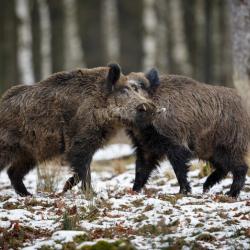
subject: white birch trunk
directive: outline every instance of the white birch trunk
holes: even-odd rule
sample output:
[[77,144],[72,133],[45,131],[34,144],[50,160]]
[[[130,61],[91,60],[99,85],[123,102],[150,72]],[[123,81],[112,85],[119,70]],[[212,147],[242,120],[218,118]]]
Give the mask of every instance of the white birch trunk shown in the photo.
[[51,50],[51,35],[50,22],[48,5],[46,0],[38,0],[39,8],[40,21],[41,29],[41,75],[43,79],[47,77],[51,74],[52,70]]
[[247,103],[249,109],[250,107],[250,0],[240,1],[242,0],[231,0],[231,10],[232,32],[233,58],[233,78],[234,84],[243,98]]
[[16,3],[16,13],[19,20],[18,33],[18,48],[17,57],[21,83],[27,84],[31,84],[34,83],[34,75],[32,59],[32,40],[31,25],[29,9],[29,1],[27,0],[17,0]]
[[144,71],[145,71],[152,67],[155,67],[156,64],[157,46],[156,32],[157,26],[157,18],[155,8],[155,0],[143,0],[143,23],[145,34],[143,38],[143,50],[144,54],[143,63],[143,67]]
[[84,53],[82,49],[81,44],[78,27],[78,24],[76,18],[77,14],[76,13],[76,1],[74,0],[64,0],[65,11],[66,19],[66,29],[65,33],[66,37],[65,46],[65,55],[66,61],[65,63],[66,69],[77,68],[81,68],[86,66],[85,62],[84,61]]
[[112,61],[114,62],[118,62],[120,57],[120,45],[118,27],[118,18],[117,1],[115,0],[104,0],[106,1],[102,1],[102,21],[104,36],[104,41],[107,59],[110,63]]

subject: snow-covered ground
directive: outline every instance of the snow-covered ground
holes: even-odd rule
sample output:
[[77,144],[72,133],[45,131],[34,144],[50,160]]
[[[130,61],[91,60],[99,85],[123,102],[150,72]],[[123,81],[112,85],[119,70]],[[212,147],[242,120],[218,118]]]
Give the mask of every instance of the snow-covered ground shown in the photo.
[[[0,174],[0,249],[20,248],[29,249],[102,249],[106,246],[111,247],[106,249],[165,249],[176,249],[250,249],[250,180],[248,176],[245,188],[238,200],[233,200],[222,194],[227,190],[232,181],[230,176],[214,187],[207,195],[202,195],[202,185],[205,179],[199,177],[200,169],[195,169],[188,174],[193,190],[193,195],[185,196],[177,194],[179,187],[168,162],[164,162],[158,173],[154,174],[146,188],[141,194],[132,193],[131,189],[134,178],[134,164],[128,164],[124,173],[116,174],[112,171],[92,171],[92,182],[97,195],[90,200],[86,200],[78,187],[60,197],[50,193],[36,193],[36,185],[37,177],[35,169],[25,179],[25,183],[29,190],[34,193],[34,197],[22,198],[17,196],[11,187],[5,171]],[[61,172],[61,178],[57,188],[59,192],[70,174],[65,167]],[[111,151],[118,151],[108,148],[94,158],[102,160],[101,154],[106,161]],[[129,149],[124,150],[126,156]]]

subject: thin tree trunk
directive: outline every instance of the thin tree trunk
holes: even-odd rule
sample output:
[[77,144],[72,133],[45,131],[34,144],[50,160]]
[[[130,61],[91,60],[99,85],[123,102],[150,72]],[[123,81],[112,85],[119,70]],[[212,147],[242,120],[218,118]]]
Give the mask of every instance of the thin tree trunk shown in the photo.
[[47,0],[47,3],[49,8],[49,12],[51,27],[51,44],[52,66],[52,72],[57,72],[62,70],[65,69],[65,49],[66,51],[65,42],[65,13],[64,2],[59,0]]
[[187,45],[185,40],[184,27],[183,23],[182,14],[181,4],[180,0],[169,1],[170,7],[169,14],[170,14],[173,33],[171,34],[173,42],[173,57],[175,61],[178,66],[177,73],[186,74],[186,75],[190,75],[191,71],[190,63],[188,61]]
[[235,87],[237,88],[239,92],[246,101],[249,109],[250,107],[250,0],[244,0],[246,1],[238,0],[231,0],[231,9],[232,31],[233,57],[233,65],[234,69],[233,74],[233,78]]
[[101,5],[102,1],[98,0],[85,1],[83,0],[77,0],[77,16],[78,24],[80,28],[80,35],[82,48],[84,52],[85,60],[87,67],[95,67],[103,65],[106,63],[105,56],[105,49],[103,35],[102,30],[101,17],[100,12],[101,14]]
[[143,63],[143,67],[144,71],[156,65],[157,51],[157,41],[156,37],[157,21],[156,11],[155,4],[155,0],[143,0],[143,24],[144,28],[143,47],[144,54]]
[[28,0],[20,0],[16,1],[16,10],[17,16],[19,20],[18,35],[18,63],[20,74],[21,82],[27,84],[32,84],[34,81],[34,76],[32,60],[32,41],[31,26],[31,22],[29,12],[29,4]]
[[188,54],[188,61],[191,67],[191,73],[190,71],[192,77],[197,78],[198,66],[198,49],[197,28],[197,15],[196,10],[197,0],[182,0],[181,3],[182,3],[182,7],[184,30],[185,38]]
[[196,3],[195,7],[196,21],[196,33],[195,33],[197,49],[196,50],[197,53],[196,54],[197,61],[196,68],[195,73],[196,71],[196,79],[200,81],[205,82],[204,69],[204,61],[205,53],[204,55],[205,49],[204,39],[205,35],[205,28],[204,30],[205,24],[205,11],[204,13],[205,7],[204,8],[205,3],[204,0],[198,0]]
[[120,54],[120,43],[119,39],[118,22],[117,0],[104,0],[106,1],[102,1],[102,24],[103,26],[102,31],[103,29],[104,44],[106,52],[106,58],[108,62],[113,61],[119,62]]
[[213,38],[213,32],[212,27],[213,27],[212,23],[213,19],[213,4],[214,2],[209,0],[205,0],[205,6],[204,4],[205,10],[205,37],[204,45],[205,43],[204,56],[204,72],[205,82],[208,83],[212,83],[213,81],[213,73],[212,69],[213,59],[213,41],[212,36]]
[[121,52],[120,57],[120,61],[124,73],[134,71],[141,71],[142,69],[143,47],[142,49],[143,26],[142,20],[143,2],[142,0],[127,0],[123,1],[119,0],[118,3],[118,13],[120,33],[120,50]]
[[169,66],[167,48],[166,43],[167,45],[167,31],[166,18],[167,8],[166,1],[164,0],[157,0],[156,3],[156,7],[158,23],[156,31],[157,32],[156,36],[157,42],[157,53],[156,57],[157,57],[156,61],[156,65],[159,71],[162,72],[167,72],[169,68]]
[[66,47],[65,52],[65,56],[67,59],[65,62],[65,67],[66,69],[85,67],[84,56],[83,50],[81,46],[80,35],[79,36],[78,23],[76,17],[76,0],[64,0],[65,11],[66,19],[66,29],[65,34],[66,32],[65,39],[66,37],[65,45]]
[[18,77],[17,54],[17,21],[15,7],[15,0],[9,0],[7,1],[3,1],[0,10],[0,32],[1,36],[0,43],[0,94],[4,92],[6,89],[15,84],[18,83],[19,78]]
[[232,66],[233,68],[232,61],[232,51],[231,47],[230,30],[230,22],[229,7],[227,2],[225,1],[218,1],[219,3],[219,10],[218,8],[219,16],[219,32],[220,36],[219,43],[219,50],[218,48],[219,56],[219,60],[218,64],[220,71],[220,77],[219,81],[222,85],[230,87],[234,86],[233,85],[232,75],[231,72],[233,71]]
[[46,0],[38,0],[39,10],[40,20],[41,40],[41,79],[43,79],[50,75],[52,71],[51,50],[51,30],[50,25],[51,25],[49,17],[49,11],[48,7],[47,2]]
[[39,9],[38,0],[29,0],[30,8],[30,13],[32,25],[31,27],[32,35],[32,61],[34,69],[34,74],[35,80],[36,82],[41,80],[41,33],[40,21],[41,21],[39,13]]

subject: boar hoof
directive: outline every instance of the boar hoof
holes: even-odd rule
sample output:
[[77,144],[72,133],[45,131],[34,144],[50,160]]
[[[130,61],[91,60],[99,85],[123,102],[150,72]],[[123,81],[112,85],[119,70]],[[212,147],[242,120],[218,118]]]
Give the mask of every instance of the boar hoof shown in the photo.
[[230,190],[231,191],[226,192],[226,196],[227,195],[231,197],[236,199],[239,195],[239,192]]
[[26,197],[31,196],[29,197],[33,196],[30,192],[26,191],[28,192],[18,192],[18,196],[19,195],[22,197]]
[[132,191],[139,193],[140,192],[142,188],[138,186],[136,186],[134,185],[132,189]]
[[181,194],[188,195],[186,194],[191,194],[191,189],[188,185],[188,187],[184,187],[180,188],[180,189],[179,193]]

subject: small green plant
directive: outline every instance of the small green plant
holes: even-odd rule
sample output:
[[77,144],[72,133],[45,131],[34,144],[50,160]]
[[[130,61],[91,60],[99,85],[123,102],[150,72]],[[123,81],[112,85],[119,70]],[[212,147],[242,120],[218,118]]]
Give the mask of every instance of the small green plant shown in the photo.
[[136,248],[128,241],[124,241],[120,240],[113,242],[108,242],[103,240],[99,240],[96,244],[89,246],[91,245],[86,245],[82,247],[81,246],[81,250],[136,250]]
[[208,242],[211,242],[217,239],[212,235],[208,233],[201,233],[203,234],[199,234],[196,238],[196,240]]
[[205,164],[202,164],[200,169],[199,178],[202,178],[207,176],[211,174],[212,173],[212,169],[210,163],[206,161],[206,162],[203,163]]
[[79,229],[79,221],[80,219],[78,214],[70,215],[68,211],[65,211],[63,215],[62,222],[62,230],[75,230]]

